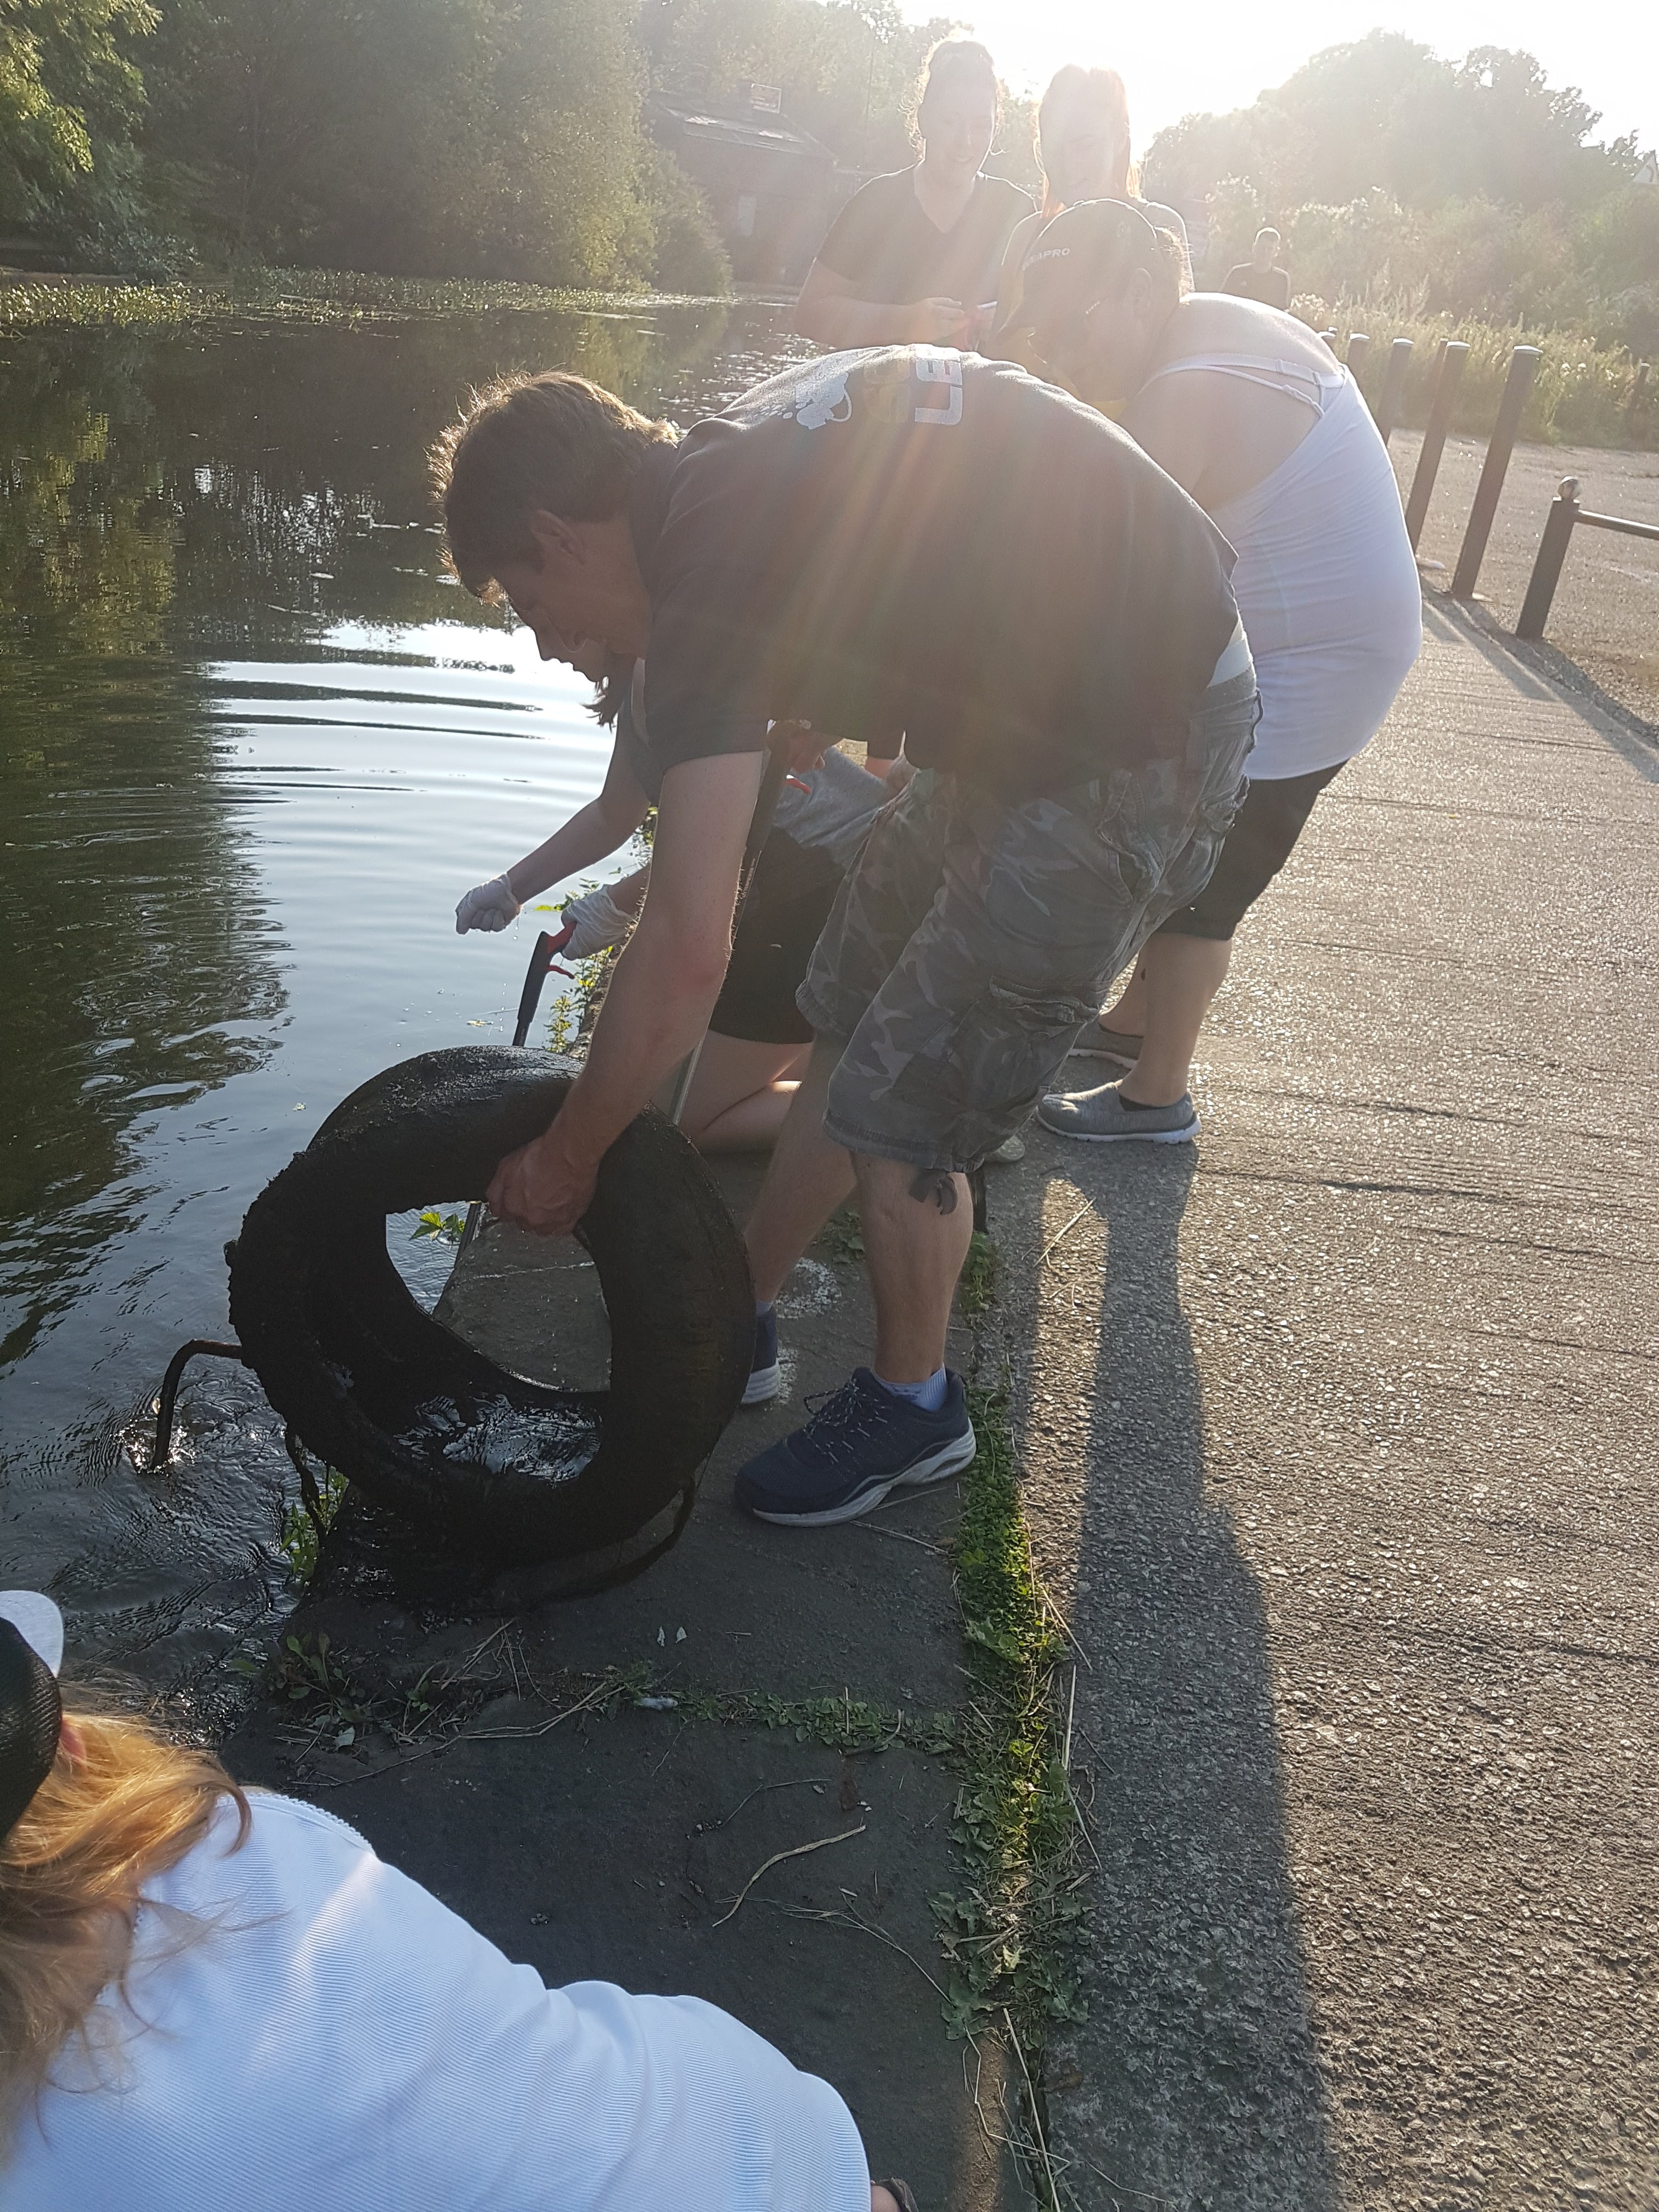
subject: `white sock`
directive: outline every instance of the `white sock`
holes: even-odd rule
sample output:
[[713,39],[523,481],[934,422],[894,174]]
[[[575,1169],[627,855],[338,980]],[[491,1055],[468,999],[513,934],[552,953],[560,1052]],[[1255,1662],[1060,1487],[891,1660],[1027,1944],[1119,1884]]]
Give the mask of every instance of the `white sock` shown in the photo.
[[876,1376],[883,1389],[896,1396],[904,1399],[927,1413],[939,1410],[945,1403],[948,1389],[947,1370],[942,1365],[926,1381],[919,1382],[895,1382]]

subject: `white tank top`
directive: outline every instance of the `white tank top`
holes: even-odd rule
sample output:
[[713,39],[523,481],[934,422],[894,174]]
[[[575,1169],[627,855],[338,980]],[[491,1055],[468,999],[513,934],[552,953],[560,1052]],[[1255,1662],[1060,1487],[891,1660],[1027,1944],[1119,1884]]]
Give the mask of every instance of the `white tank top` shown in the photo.
[[1304,402],[1317,418],[1296,450],[1255,486],[1214,509],[1212,517],[1238,556],[1231,580],[1255,665],[1263,714],[1248,769],[1253,781],[1279,780],[1340,765],[1360,750],[1380,726],[1421,647],[1421,592],[1391,465],[1358,386],[1346,368],[1213,353],[1165,363],[1148,380],[1194,373],[1239,378]]

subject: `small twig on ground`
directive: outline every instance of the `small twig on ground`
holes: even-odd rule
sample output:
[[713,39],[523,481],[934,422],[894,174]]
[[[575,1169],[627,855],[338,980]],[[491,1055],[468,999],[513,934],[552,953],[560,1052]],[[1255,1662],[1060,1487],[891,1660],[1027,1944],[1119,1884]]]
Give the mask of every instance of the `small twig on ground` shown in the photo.
[[[849,1926],[876,1939],[907,1960],[944,2001],[948,1992],[905,1946],[884,1930],[864,1921],[848,1907],[818,1909],[784,1905],[774,1900],[763,1899],[786,1916],[823,1923],[828,1924]],[[851,1893],[843,1891],[843,1898]]]
[[1003,2014],[1010,2042],[1018,2059],[1025,2084],[1028,2107],[1030,2112],[1032,2134],[1039,2155],[1051,2203],[1056,2204],[1059,2201],[1058,2185],[1053,2165],[1043,2135],[1041,2117],[1033,2082],[1020,2040],[1008,2008],[1004,2007]]
[[[980,2083],[983,2065],[983,2054],[976,2039],[970,2035],[966,2038],[963,2062],[963,2080],[969,2094],[981,2132],[988,2144],[998,2149],[1012,2148],[1012,2140],[1006,2132],[999,2134],[992,2129],[986,2117],[980,2094]],[[968,2080],[968,2053],[971,2050],[975,2062],[972,2081]],[[1003,2115],[1006,2123],[1006,2114],[1004,2107]]]
[[615,1691],[617,1684],[607,1678],[600,1681],[587,1695],[573,1705],[564,1708],[539,1726],[530,1728],[465,1731],[445,1740],[448,1741],[472,1741],[512,1740],[533,1740],[542,1736]]
[[690,1724],[688,1719],[683,1722],[662,1756],[651,1769],[649,1779],[653,1779],[672,1754]]
[[1067,1221],[1063,1227],[1045,1246],[1039,1258],[1039,1268],[1044,1264],[1076,1224],[1092,1210],[1092,1201],[1085,1201]]
[[711,1924],[714,1929],[723,1925],[734,1916],[758,1881],[773,1867],[789,1859],[810,1854],[850,1839],[866,1832],[868,1823],[861,1823],[856,1828],[791,1848],[775,1854],[762,1864],[748,1880],[732,1907]]
[[1075,1666],[1073,1670],[1068,1698],[1066,1723],[1061,1761],[1062,1768],[1069,1777],[1077,1679],[1077,1670]]
[[1173,2204],[1174,2201],[1160,2194],[1139,2191],[1110,2175],[1091,2160],[1085,2159],[1083,2162],[1110,2187],[1144,2202],[1166,2206]]
[[703,1831],[710,1834],[727,1825],[757,1796],[799,1786],[820,1787],[815,1778],[806,1777],[759,1785],[749,1792],[730,1813],[719,1820],[708,1825]]
[[446,1681],[454,1681],[458,1671],[463,1672],[471,1668],[494,1641],[515,1625],[519,1616],[514,1616],[497,1626],[461,1662],[459,1669],[445,1669]]
[[1036,1588],[1043,1604],[1051,1613],[1083,1664],[1089,1671],[1092,1672],[1092,1663],[1085,1651],[1047,1585],[1042,1579],[1033,1575]]
[[866,1533],[910,1543],[935,1555],[945,1556],[945,1547],[930,1542],[908,1533],[879,1526],[866,1518],[858,1523]]

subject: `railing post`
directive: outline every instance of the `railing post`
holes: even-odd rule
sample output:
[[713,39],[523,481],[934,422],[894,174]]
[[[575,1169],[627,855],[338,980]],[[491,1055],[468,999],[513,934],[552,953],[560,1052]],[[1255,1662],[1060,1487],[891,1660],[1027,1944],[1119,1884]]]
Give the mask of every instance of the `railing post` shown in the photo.
[[1637,365],[1632,389],[1627,404],[1626,423],[1627,434],[1634,435],[1637,416],[1643,404],[1650,374],[1650,364],[1644,361]]
[[1350,333],[1346,353],[1346,367],[1358,379],[1369,350],[1370,338],[1367,333],[1355,331]]
[[1514,349],[1496,422],[1491,437],[1450,589],[1451,597],[1461,600],[1473,597],[1524,408],[1542,356],[1538,348],[1520,346]]
[[1419,542],[1445,442],[1453,403],[1470,348],[1466,342],[1447,341],[1443,343],[1435,379],[1429,415],[1405,513],[1408,538],[1414,552]]
[[1570,477],[1561,480],[1557,497],[1550,506],[1528,587],[1514,634],[1519,638],[1537,638],[1542,635],[1578,514],[1579,479]]
[[1399,419],[1406,380],[1413,349],[1413,340],[1401,336],[1392,342],[1376,415],[1376,425],[1386,447]]

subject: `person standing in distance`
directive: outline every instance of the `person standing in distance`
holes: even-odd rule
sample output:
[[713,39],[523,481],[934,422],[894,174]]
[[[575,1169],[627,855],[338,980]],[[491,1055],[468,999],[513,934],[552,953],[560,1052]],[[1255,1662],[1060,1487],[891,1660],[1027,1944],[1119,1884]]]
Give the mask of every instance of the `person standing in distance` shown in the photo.
[[584,1065],[547,1133],[500,1164],[487,1195],[493,1212],[543,1234],[568,1233],[588,1206],[602,1156],[702,1033],[726,968],[738,865],[770,722],[898,739],[918,775],[877,817],[815,950],[797,1001],[816,1039],[747,1234],[757,1303],[755,1370],[777,1364],[772,1300],[804,1249],[856,1183],[877,1316],[873,1357],[798,1431],[740,1470],[737,1500],[758,1518],[803,1527],[868,1512],[896,1485],[939,1481],[969,1463],[975,1448],[961,1380],[944,1365],[951,1297],[972,1234],[967,1173],[1020,1127],[1057,1072],[1107,982],[1165,915],[1197,896],[1238,804],[1256,696],[1223,539],[1187,495],[1100,414],[1010,365],[922,345],[836,356],[785,370],[678,441],[605,392],[564,373],[507,382],[479,400],[434,455],[455,571],[474,592],[504,594],[541,646],[597,679],[622,655],[645,659],[645,734],[662,779],[650,879],[640,922],[616,965]]
[[1029,197],[1010,182],[981,173],[1000,117],[1001,91],[990,53],[975,40],[947,37],[932,48],[918,85],[912,134],[921,156],[911,168],[872,179],[841,209],[805,282],[795,313],[799,333],[829,348],[851,348],[912,343],[971,347],[990,325],[999,270],[1011,233],[1032,211]]
[[1283,241],[1278,230],[1266,226],[1256,234],[1250,259],[1234,265],[1227,273],[1222,286],[1224,294],[1246,299],[1283,312],[1289,312],[1291,295],[1289,274],[1276,260]]
[[1148,940],[1131,984],[1083,1045],[1129,1067],[1122,1080],[1086,1093],[1045,1098],[1038,1118],[1061,1133],[1097,1140],[1185,1141],[1198,1132],[1188,1071],[1206,1012],[1227,972],[1237,925],[1289,856],[1321,792],[1379,729],[1421,647],[1421,592],[1391,465],[1357,384],[1316,335],[1293,318],[1244,299],[1183,292],[1176,243],[1125,206],[1103,201],[1073,208],[1045,229],[1027,262],[1020,319],[1049,371],[1086,401],[1112,411],[1147,453],[1206,508],[1237,556],[1232,580],[1256,668],[1261,713],[1244,805],[1206,888],[1169,915]]

